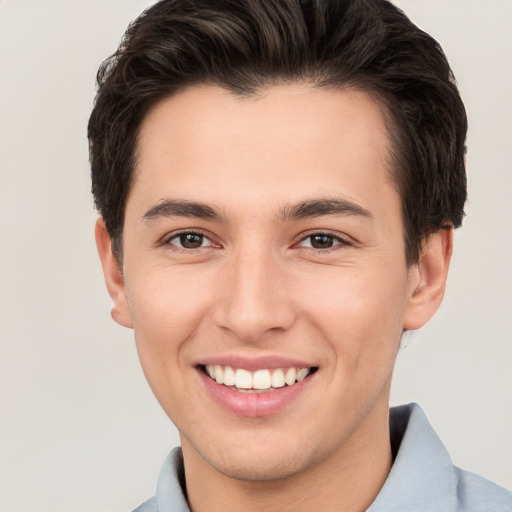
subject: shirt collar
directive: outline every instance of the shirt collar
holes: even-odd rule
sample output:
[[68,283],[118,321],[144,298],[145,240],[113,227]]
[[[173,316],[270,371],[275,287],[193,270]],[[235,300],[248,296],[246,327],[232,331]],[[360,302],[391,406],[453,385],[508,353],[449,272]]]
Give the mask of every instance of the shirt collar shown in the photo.
[[181,448],[174,448],[169,454],[164,462],[158,478],[156,495],[159,512],[190,512],[186,500],[186,492],[184,482],[184,475],[183,458]]
[[393,447],[398,447],[392,469],[381,491],[367,512],[397,512],[414,510],[424,512],[449,512],[457,510],[457,476],[451,460],[441,441],[432,428],[421,408],[416,403],[390,409],[390,422],[391,442]]

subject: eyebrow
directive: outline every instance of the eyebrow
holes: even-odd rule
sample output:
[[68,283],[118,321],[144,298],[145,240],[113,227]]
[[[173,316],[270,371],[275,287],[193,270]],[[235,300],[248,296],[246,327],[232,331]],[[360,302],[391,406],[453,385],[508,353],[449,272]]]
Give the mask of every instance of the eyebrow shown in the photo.
[[142,217],[142,221],[145,222],[162,217],[170,218],[175,216],[199,218],[222,222],[226,220],[226,215],[224,214],[218,209],[203,203],[183,200],[162,200],[161,202],[148,210]]
[[284,208],[280,215],[280,220],[283,221],[318,217],[328,215],[361,216],[373,220],[373,216],[371,212],[363,207],[352,201],[338,198],[323,198],[319,199],[314,199],[306,201],[293,205],[289,205]]
[[[350,200],[337,198],[321,198],[304,201],[293,205],[288,205],[283,208],[278,215],[278,220],[282,222],[301,219],[318,217],[326,215],[360,216],[372,220],[373,216],[370,211]],[[147,222],[162,217],[168,218],[177,216],[204,219],[220,222],[227,222],[227,216],[218,208],[199,202],[167,199],[150,208],[142,217],[142,222]]]

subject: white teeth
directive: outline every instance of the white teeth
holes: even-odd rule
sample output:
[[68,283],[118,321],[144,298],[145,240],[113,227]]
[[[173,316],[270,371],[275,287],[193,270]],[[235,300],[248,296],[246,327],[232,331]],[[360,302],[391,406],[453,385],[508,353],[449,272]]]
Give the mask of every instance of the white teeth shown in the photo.
[[206,370],[208,374],[211,378],[215,380],[215,371],[213,366],[211,365],[207,365],[206,368]]
[[297,375],[296,378],[298,382],[301,382],[309,373],[310,372],[309,368],[302,368],[297,371]]
[[295,368],[290,368],[286,371],[285,376],[285,383],[290,386],[291,385],[293,385],[295,383],[296,379],[297,372],[296,372]]
[[242,369],[237,369],[235,375],[235,387],[242,389],[251,389],[253,386],[251,373],[249,371]]
[[271,376],[269,370],[257,370],[253,375],[253,380],[252,385],[253,389],[267,389],[271,387]]
[[229,366],[213,365],[206,365],[205,370],[208,375],[219,384],[223,384],[230,387],[235,387],[241,390],[264,390],[284,387],[286,385],[290,386],[305,379],[307,375],[311,372],[311,368],[289,368],[283,369],[279,368],[274,370],[264,369],[258,370],[252,373],[244,369],[235,369]]
[[224,373],[222,367],[219,365],[215,365],[214,368],[215,379],[217,383],[222,384],[223,384],[224,380]]
[[234,386],[236,381],[235,378],[235,372],[233,368],[228,366],[226,366],[224,372],[224,385],[229,386]]
[[284,373],[282,369],[276,369],[272,374],[271,383],[273,388],[279,388],[284,386],[285,382]]

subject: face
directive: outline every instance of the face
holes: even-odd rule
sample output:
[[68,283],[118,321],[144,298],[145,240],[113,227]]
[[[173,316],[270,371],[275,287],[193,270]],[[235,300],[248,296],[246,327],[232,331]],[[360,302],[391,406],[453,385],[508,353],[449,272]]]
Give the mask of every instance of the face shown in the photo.
[[104,228],[99,221],[98,241],[109,289],[114,301],[113,318],[134,330],[141,363],[154,394],[179,430],[185,455],[196,456],[214,470],[239,479],[264,480],[284,478],[327,461],[371,448],[371,441],[387,422],[388,398],[392,371],[403,328],[416,329],[434,313],[442,295],[447,257],[446,235],[430,243],[435,255],[410,268],[406,265],[400,199],[393,184],[388,162],[389,146],[380,105],[364,92],[314,89],[294,84],[267,89],[256,96],[243,99],[217,87],[191,88],[158,104],[145,118],[140,133],[135,180],[127,202],[123,238],[122,275],[113,262]]

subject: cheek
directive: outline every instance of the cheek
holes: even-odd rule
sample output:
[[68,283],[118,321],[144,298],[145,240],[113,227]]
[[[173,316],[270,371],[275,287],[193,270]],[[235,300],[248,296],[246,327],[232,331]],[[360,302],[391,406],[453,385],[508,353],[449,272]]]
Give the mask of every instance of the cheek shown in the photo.
[[150,335],[150,339],[158,340],[162,336],[167,339],[172,338],[178,339],[189,335],[189,331],[196,318],[201,312],[205,296],[205,292],[209,287],[202,284],[199,278],[195,279],[176,271],[172,268],[162,272],[147,271],[145,278],[141,277],[133,279],[134,287],[130,287],[130,280],[127,284],[128,303],[135,331]]
[[166,272],[158,272],[158,278],[150,278],[133,280],[134,286],[130,288],[130,281],[127,282],[128,303],[132,317],[137,350],[141,365],[147,381],[155,396],[172,421],[178,424],[181,416],[188,417],[186,409],[191,400],[189,396],[188,370],[186,354],[189,340],[194,338],[203,318],[207,315],[206,299],[205,294],[201,292],[202,286],[196,285],[194,280],[180,278],[176,273]]
[[393,274],[394,277],[383,277],[383,273],[367,273],[357,272],[352,269],[335,269],[331,278],[321,280],[326,284],[320,290],[317,286],[314,294],[310,294],[304,312],[330,345],[336,356],[336,365],[341,365],[348,371],[356,373],[361,370],[361,366],[367,366],[379,371],[385,367],[390,370],[393,365],[402,331],[406,290],[404,273]]
[[128,303],[133,323],[138,353],[145,373],[151,386],[153,380],[159,378],[166,379],[176,371],[179,365],[184,363],[185,359],[181,357],[187,345],[187,341],[193,337],[202,320],[207,314],[206,297],[202,286],[190,279],[181,279],[179,274],[170,272],[154,273],[159,277],[134,280],[135,285],[132,289],[127,283]]

